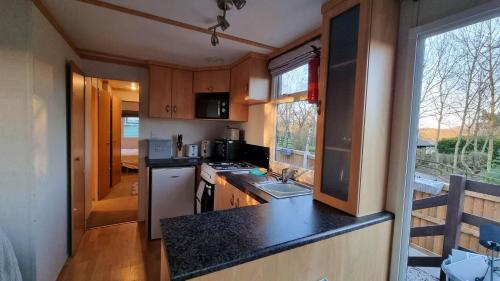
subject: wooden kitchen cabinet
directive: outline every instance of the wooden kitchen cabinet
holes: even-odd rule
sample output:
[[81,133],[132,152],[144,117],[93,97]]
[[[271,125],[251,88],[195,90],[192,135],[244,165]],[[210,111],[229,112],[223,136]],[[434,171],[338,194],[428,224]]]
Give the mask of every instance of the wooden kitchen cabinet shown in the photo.
[[193,85],[193,89],[194,93],[211,93],[226,92],[230,92],[230,70],[208,70],[206,71],[198,71],[194,72]]
[[323,5],[322,45],[319,87],[320,110],[317,123],[317,144],[314,198],[325,203],[354,215],[359,216],[382,211],[385,203],[391,110],[393,75],[395,58],[399,4],[398,0],[332,0]]
[[264,103],[269,100],[270,84],[270,77],[267,65],[267,59],[259,56],[249,56],[247,59],[232,68],[231,73],[231,94],[234,98],[232,101],[236,103],[249,104]]
[[223,210],[248,206],[256,205],[261,204],[249,195],[239,189],[226,181],[222,177],[217,177],[216,181],[215,196],[215,210]]
[[149,108],[149,117],[181,119],[194,119],[194,109],[195,111],[193,88],[193,72],[184,70],[173,69],[159,66],[151,65],[149,68],[150,75]]
[[172,72],[172,118],[177,119],[194,119],[195,111],[195,106],[193,88],[193,71],[180,70],[174,69]]
[[149,68],[149,83],[150,81],[149,90],[149,117],[166,118],[171,118],[172,116],[171,99],[172,101],[172,70],[169,68],[151,65]]
[[[265,280],[280,280],[301,281],[308,280],[312,281],[321,280],[361,280],[386,281],[389,277],[390,253],[392,226],[392,220],[381,223],[298,247],[217,271],[187,280],[199,281],[237,280],[242,281]],[[168,269],[168,263],[162,247],[161,266],[161,280],[170,280]]]

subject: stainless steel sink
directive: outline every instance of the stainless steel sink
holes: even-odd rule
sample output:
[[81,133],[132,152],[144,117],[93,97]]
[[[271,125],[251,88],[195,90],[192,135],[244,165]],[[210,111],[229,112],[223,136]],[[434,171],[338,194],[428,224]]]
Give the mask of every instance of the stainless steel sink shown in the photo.
[[266,183],[260,183],[255,184],[256,187],[265,192],[278,199],[296,196],[300,196],[305,195],[312,194],[312,190],[304,185],[291,181],[284,183],[280,182]]

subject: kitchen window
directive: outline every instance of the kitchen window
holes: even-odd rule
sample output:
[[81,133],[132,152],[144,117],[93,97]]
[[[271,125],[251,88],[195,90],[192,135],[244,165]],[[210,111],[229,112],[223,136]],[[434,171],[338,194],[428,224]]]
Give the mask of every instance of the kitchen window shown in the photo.
[[312,171],[314,167],[316,136],[316,130],[317,108],[315,104],[311,104],[306,100],[307,96],[308,82],[308,64],[304,64],[287,72],[277,75],[273,79],[275,114],[274,153],[274,160],[280,168],[291,167],[301,170],[299,173],[303,174],[302,170],[311,172],[306,182],[312,183]]

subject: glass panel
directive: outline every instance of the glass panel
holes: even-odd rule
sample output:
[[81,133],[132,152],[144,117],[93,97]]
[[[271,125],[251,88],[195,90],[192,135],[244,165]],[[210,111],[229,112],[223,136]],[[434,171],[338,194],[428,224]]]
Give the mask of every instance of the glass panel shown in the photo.
[[285,73],[281,74],[281,82],[279,85],[279,95],[284,95],[291,94],[299,92],[307,91],[308,87],[308,64],[305,64]]
[[128,138],[137,138],[139,135],[139,118],[137,117],[124,117],[123,120],[123,137]]
[[279,162],[286,163],[296,167],[300,167],[306,169],[314,169],[315,150],[316,138],[316,124],[317,112],[315,104],[310,104],[306,101],[299,101],[297,102],[277,104],[276,125],[276,131],[275,160]]
[[357,6],[330,20],[330,39],[328,69],[325,116],[322,182],[322,192],[339,199],[347,201],[348,197],[349,175],[349,167],[351,151],[352,126],[356,69],[356,58],[359,17],[359,6]]

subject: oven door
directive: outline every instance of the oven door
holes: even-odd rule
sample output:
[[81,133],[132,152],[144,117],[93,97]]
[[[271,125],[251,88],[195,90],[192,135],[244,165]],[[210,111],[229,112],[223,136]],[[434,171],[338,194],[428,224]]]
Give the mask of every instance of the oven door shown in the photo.
[[215,185],[208,182],[203,179],[201,179],[196,194],[196,214],[198,214],[206,212],[213,211],[214,207],[214,195]]

